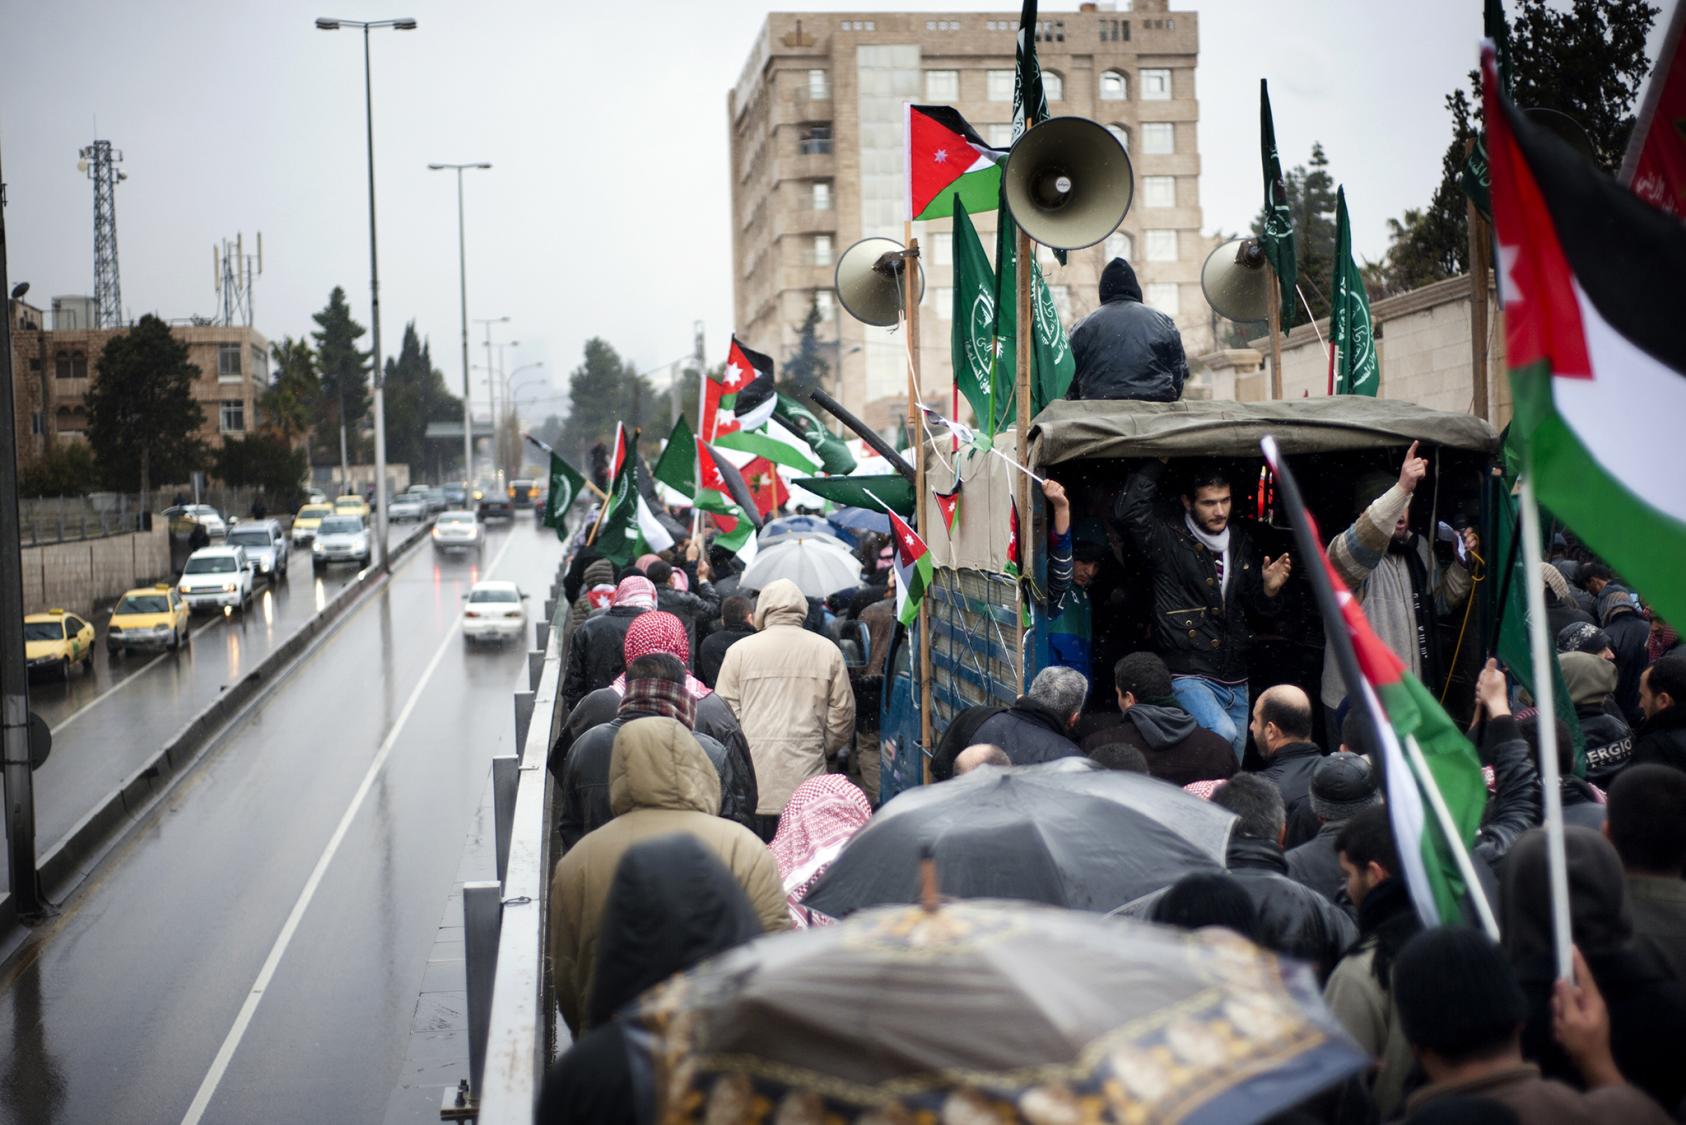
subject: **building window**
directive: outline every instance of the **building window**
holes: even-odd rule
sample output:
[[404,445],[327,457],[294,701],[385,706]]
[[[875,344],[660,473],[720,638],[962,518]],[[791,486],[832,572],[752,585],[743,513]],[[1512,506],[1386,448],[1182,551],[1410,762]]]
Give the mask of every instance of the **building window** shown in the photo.
[[1127,100],[1128,94],[1128,81],[1125,74],[1116,70],[1102,71],[1100,78],[1100,99],[1104,101],[1120,101]]
[[832,240],[830,234],[818,234],[813,236],[812,243],[812,256],[813,264],[817,266],[828,266],[832,264]]
[[960,21],[956,20],[926,20],[926,29],[929,31],[956,31],[960,30]]
[[[1129,20],[1104,19],[1099,22],[1099,37],[1101,42],[1128,42],[1131,37]],[[1129,10],[1126,6],[1123,10]]]
[[989,101],[1000,102],[1012,102],[1015,82],[1015,72],[1010,69],[993,69],[986,72],[986,96]]
[[940,266],[952,266],[953,246],[952,237],[946,234],[937,234],[921,245],[922,252],[929,252],[930,264]]
[[928,291],[931,295],[931,299],[939,319],[944,320],[952,320],[953,297],[954,291],[952,287],[932,287]]
[[1176,230],[1145,230],[1146,250],[1146,260],[1152,262],[1175,262],[1178,258],[1178,239]]
[[1044,93],[1048,101],[1063,101],[1063,77],[1058,71],[1044,70],[1042,74]]
[[81,379],[87,377],[87,366],[86,353],[79,351],[59,351],[54,356],[54,369],[55,377],[61,379]]
[[830,98],[828,75],[827,71],[823,69],[809,69],[807,73],[807,97],[811,99],[826,99]]
[[41,435],[46,433],[46,421],[44,412],[38,411],[31,413],[31,434],[36,435]]
[[1127,232],[1119,230],[1109,235],[1105,243],[1105,256],[1109,261],[1115,258],[1122,258],[1129,262],[1134,257],[1133,240]]
[[239,381],[242,377],[242,349],[239,343],[220,343],[218,347],[218,377],[220,381]]
[[1146,304],[1174,318],[1178,316],[1180,311],[1179,298],[1179,286],[1175,283],[1153,283],[1146,286]]
[[1142,69],[1140,73],[1140,99],[1145,100],[1169,100],[1171,96],[1171,71],[1167,69]]
[[220,405],[220,432],[234,434],[243,433],[245,429],[244,402],[240,400],[221,400]]
[[801,155],[828,155],[832,153],[832,125],[828,123],[810,123],[799,126],[799,151]]
[[250,350],[254,380],[261,384],[268,385],[268,362],[267,357],[263,349],[254,344]]
[[1143,206],[1153,208],[1170,208],[1175,206],[1175,176],[1144,176],[1141,181]]
[[1141,153],[1148,155],[1160,155],[1173,154],[1175,150],[1174,133],[1174,124],[1167,122],[1146,122],[1141,125],[1142,136]]
[[1012,144],[1012,123],[987,123],[984,127],[986,140],[989,145],[996,148],[1006,148]]
[[925,75],[925,96],[929,102],[945,103],[959,99],[959,78],[957,70],[948,69],[944,70],[926,70]]
[[820,323],[828,323],[832,321],[835,311],[833,290],[829,289],[816,289],[813,294],[813,307],[818,313]]
[[1051,21],[1038,21],[1036,25],[1036,37],[1039,42],[1063,42],[1065,38],[1065,24],[1063,20],[1055,20]]
[[822,180],[812,182],[812,208],[816,211],[828,211],[832,209],[833,205],[831,181]]
[[1062,323],[1069,323],[1071,319],[1071,302],[1069,285],[1050,285],[1049,290],[1057,315]]
[[1130,151],[1130,141],[1128,129],[1119,123],[1108,123],[1105,128],[1117,139],[1127,152]]
[[841,30],[848,31],[871,31],[875,30],[875,22],[871,20],[843,20],[841,23]]

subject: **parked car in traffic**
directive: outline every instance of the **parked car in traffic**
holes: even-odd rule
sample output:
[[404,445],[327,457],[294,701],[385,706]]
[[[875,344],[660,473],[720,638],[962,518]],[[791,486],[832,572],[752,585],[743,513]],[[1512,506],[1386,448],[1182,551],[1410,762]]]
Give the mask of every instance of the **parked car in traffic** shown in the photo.
[[324,517],[334,514],[334,507],[324,502],[312,502],[303,506],[294,518],[291,528],[291,541],[293,545],[301,547],[308,546],[315,536],[317,528]]
[[191,610],[223,608],[244,610],[253,593],[255,565],[241,546],[224,546],[201,548],[189,557],[176,588]]
[[228,534],[226,543],[244,548],[248,556],[256,565],[256,573],[272,584],[286,574],[290,559],[290,546],[278,520],[271,518],[239,521]]
[[476,582],[467,596],[462,623],[465,642],[470,645],[483,641],[501,642],[521,639],[526,633],[525,595],[513,582],[501,581]]
[[436,552],[447,553],[466,551],[482,552],[484,544],[484,534],[476,514],[467,510],[446,511],[437,517],[432,532],[432,542]]
[[107,630],[106,646],[108,654],[115,656],[133,649],[176,649],[191,642],[189,609],[176,588],[168,583],[128,590],[115,606]]
[[92,673],[95,632],[93,626],[78,616],[61,609],[51,609],[46,612],[26,615],[23,624],[27,673],[31,674],[50,673],[68,681],[71,666],[80,663],[85,674]]
[[371,535],[362,517],[348,514],[337,514],[323,520],[312,547],[313,566],[322,566],[337,562],[354,562],[366,567],[372,560]]
[[371,509],[367,500],[361,495],[348,494],[337,497],[333,502],[334,513],[338,515],[351,515],[367,521],[371,513]]
[[227,533],[227,522],[219,511],[212,506],[203,504],[187,504],[168,508],[162,513],[170,522],[173,530],[184,522],[188,524],[198,524],[203,527],[208,537],[213,540],[222,539]]
[[388,503],[388,519],[392,522],[419,522],[427,519],[428,511],[425,493],[421,494],[408,491],[390,499]]
[[469,490],[466,483],[451,482],[441,487],[446,510],[467,509],[469,500]]

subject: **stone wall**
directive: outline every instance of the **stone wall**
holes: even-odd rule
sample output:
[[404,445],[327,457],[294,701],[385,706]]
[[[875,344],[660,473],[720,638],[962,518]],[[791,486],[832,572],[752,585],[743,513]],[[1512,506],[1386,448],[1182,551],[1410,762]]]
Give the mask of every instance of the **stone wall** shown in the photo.
[[59,607],[80,614],[91,615],[97,603],[117,597],[127,590],[154,581],[167,581],[172,578],[168,532],[163,519],[156,519],[152,531],[22,549],[23,600],[26,614]]
[[[1475,388],[1472,369],[1470,281],[1462,275],[1373,303],[1372,312],[1380,370],[1379,397],[1405,400],[1453,413],[1473,410]],[[1248,349],[1228,349],[1200,357],[1191,364],[1191,396],[1256,401],[1269,398],[1269,338],[1260,338]],[[1316,324],[1298,324],[1282,341],[1283,398],[1317,397],[1327,392],[1328,360],[1323,340],[1327,340],[1327,319]],[[1503,318],[1489,294],[1488,361],[1487,365],[1488,419],[1497,429],[1508,423],[1512,410],[1508,381],[1505,377]]]

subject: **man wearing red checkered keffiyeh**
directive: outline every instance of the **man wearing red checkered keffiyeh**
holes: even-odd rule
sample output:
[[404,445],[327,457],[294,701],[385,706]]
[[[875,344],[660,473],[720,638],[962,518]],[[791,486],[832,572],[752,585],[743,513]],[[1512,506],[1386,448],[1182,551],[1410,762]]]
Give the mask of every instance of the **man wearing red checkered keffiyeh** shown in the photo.
[[[684,664],[689,665],[690,646],[684,624],[673,614],[660,610],[640,615],[628,628],[624,644],[624,660],[628,664],[638,657],[655,652],[671,653]],[[696,699],[701,699],[711,694],[712,690],[687,672],[685,688]],[[619,695],[626,692],[626,676],[624,671],[611,685]]]
[[801,906],[801,900],[829,867],[848,840],[866,824],[871,815],[870,803],[860,789],[839,774],[823,774],[807,779],[797,786],[780,817],[778,831],[769,846],[777,862],[794,929],[829,924],[832,919]]

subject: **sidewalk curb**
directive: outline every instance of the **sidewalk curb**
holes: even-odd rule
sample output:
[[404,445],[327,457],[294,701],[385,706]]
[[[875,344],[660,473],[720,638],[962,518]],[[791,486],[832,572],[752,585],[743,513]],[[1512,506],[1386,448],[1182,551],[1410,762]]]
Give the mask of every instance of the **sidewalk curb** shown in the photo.
[[[51,901],[62,904],[157,803],[181,781],[247,706],[289,674],[293,666],[317,640],[333,630],[348,613],[386,583],[391,575],[371,572],[342,588],[324,608],[185,724],[151,759],[134,771],[60,839],[42,852],[37,863],[42,887]],[[0,896],[0,963],[9,958],[27,928],[17,917],[11,893]],[[424,523],[390,550],[389,563],[395,564],[428,538],[430,524]]]

